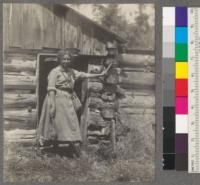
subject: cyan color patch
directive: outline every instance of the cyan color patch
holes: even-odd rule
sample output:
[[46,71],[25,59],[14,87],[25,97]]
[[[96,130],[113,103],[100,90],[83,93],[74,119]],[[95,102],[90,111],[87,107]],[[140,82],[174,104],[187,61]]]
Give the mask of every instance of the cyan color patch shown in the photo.
[[175,41],[176,39],[176,43],[187,43],[188,41],[188,31],[187,27],[176,27],[175,33],[176,33],[175,39],[176,37]]

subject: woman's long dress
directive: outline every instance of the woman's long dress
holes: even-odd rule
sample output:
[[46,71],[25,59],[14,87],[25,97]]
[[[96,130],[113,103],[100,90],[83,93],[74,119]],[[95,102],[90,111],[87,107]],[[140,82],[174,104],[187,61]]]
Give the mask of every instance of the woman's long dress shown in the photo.
[[[48,79],[48,89],[47,87],[48,92],[45,98],[37,131],[37,139],[44,141],[52,140],[51,129],[53,124],[56,136],[53,140],[62,141],[82,141],[81,135],[78,118],[72,102],[70,89],[73,90],[74,83],[77,77],[84,72],[79,72],[73,69],[69,69],[68,71],[65,71],[59,66],[52,70],[49,74]],[[49,97],[48,93],[53,90],[55,93],[55,104],[56,110],[54,120],[50,119],[50,115],[49,110],[50,110]]]

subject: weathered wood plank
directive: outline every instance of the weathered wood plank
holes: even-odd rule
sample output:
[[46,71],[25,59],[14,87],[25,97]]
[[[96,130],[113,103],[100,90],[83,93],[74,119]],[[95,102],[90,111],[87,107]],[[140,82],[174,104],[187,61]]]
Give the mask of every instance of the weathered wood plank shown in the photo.
[[53,10],[53,5],[47,5],[43,6],[43,12],[42,10],[43,17],[42,15],[43,21],[43,47],[54,48],[58,47],[57,46],[56,38],[56,34],[55,30],[56,30],[55,26]]
[[42,28],[43,24],[42,15],[42,9],[41,5],[35,4],[23,4],[21,12],[22,10],[23,14],[23,27],[22,31],[23,37],[23,48],[28,49],[40,49],[42,48],[43,36]]
[[4,43],[3,41],[4,47],[3,45],[5,51],[6,50],[9,48],[10,36],[10,30],[11,32],[10,25],[10,19],[9,21],[10,16],[10,12],[11,4],[4,3],[3,6],[3,21],[4,19],[3,24],[3,35]]
[[59,16],[57,16],[57,12],[59,14],[57,11],[56,7],[54,10],[54,17],[55,31],[56,37],[55,35],[56,39],[56,45],[55,43],[56,47],[57,48],[61,48],[62,47],[61,42],[61,38],[62,40],[61,35],[62,35],[61,32],[62,27],[61,26],[62,18]]
[[36,105],[36,95],[34,94],[12,94],[4,93],[3,97],[4,101],[4,107],[7,108],[20,108],[35,107]]
[[[23,40],[23,48],[28,49],[33,49],[34,47],[34,38],[32,37],[33,29],[35,27],[31,26],[36,24],[33,23],[36,22],[32,19],[33,15],[32,6],[29,5],[31,4],[25,4],[21,5],[21,11],[23,15],[23,24],[22,28]],[[36,37],[35,39],[37,39]]]
[[10,20],[11,22],[9,30],[10,30],[10,35],[11,33],[10,37],[11,39],[10,46],[15,47],[22,47],[22,35],[23,37],[22,30],[23,17],[22,12],[23,14],[22,9],[23,5],[21,4],[12,4],[12,8],[11,6],[12,11],[10,13]]
[[36,49],[41,49],[43,45],[43,22],[44,20],[42,18],[42,6],[39,4],[33,4],[31,5],[32,9],[32,15],[31,13],[32,19],[33,20],[31,26],[32,31],[32,35],[29,37],[34,38],[33,41],[33,48]]
[[28,90],[35,89],[36,87],[36,77],[34,76],[20,76],[8,75],[4,75],[4,89],[7,90],[14,89],[12,90],[17,90],[21,89],[21,90],[25,89]]
[[150,55],[146,55],[132,54],[121,54],[120,56],[119,54],[120,65],[123,66],[139,66],[137,67],[145,66],[149,66],[147,65],[154,66],[155,64],[155,57]]
[[155,73],[152,73],[148,72],[150,73],[140,72],[125,72],[125,76],[122,76],[121,79],[122,82],[121,83],[122,87],[124,85],[132,85],[133,87],[137,85],[142,86],[154,86],[155,84]]

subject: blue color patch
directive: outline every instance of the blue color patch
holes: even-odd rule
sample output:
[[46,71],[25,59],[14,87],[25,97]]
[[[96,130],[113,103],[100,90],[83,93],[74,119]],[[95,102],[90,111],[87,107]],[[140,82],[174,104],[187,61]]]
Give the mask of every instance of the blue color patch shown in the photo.
[[176,32],[176,36],[175,37],[176,43],[187,43],[188,41],[188,31],[187,27],[176,27],[176,31],[174,32]]

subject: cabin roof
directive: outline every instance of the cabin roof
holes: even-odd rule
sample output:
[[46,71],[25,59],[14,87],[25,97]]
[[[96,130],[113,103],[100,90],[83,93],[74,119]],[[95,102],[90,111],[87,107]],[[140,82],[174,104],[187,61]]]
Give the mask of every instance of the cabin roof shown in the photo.
[[72,14],[76,15],[76,16],[81,18],[88,22],[89,22],[97,28],[102,31],[113,39],[117,41],[122,44],[125,44],[127,41],[123,38],[117,34],[111,31],[107,28],[101,25],[89,18],[82,14],[70,7],[65,4],[60,5],[59,3],[59,5],[63,7],[67,10],[71,12]]

